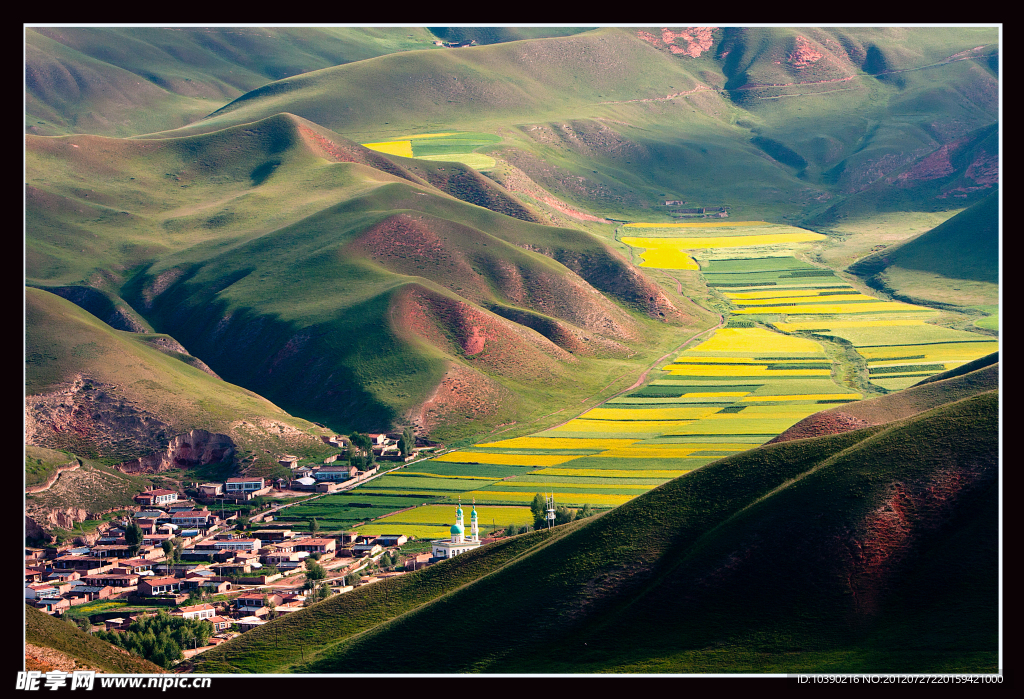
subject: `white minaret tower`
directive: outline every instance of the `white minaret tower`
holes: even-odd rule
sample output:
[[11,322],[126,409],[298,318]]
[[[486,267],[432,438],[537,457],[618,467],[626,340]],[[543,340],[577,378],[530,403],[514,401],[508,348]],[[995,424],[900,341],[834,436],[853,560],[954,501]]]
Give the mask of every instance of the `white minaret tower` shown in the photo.
[[471,541],[475,543],[479,543],[478,515],[475,506],[475,499],[474,497],[473,508],[471,514]]
[[548,528],[554,526],[555,516],[555,507],[553,494],[548,498],[546,498],[546,519]]

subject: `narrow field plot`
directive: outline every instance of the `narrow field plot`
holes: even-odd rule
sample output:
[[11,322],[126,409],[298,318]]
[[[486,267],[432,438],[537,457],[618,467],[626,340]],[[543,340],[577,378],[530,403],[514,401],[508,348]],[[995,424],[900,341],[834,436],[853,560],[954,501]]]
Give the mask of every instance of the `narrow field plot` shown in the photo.
[[737,228],[760,227],[778,225],[763,221],[730,221],[728,222],[690,222],[668,223],[652,223],[636,222],[624,224],[623,228],[639,228],[643,229],[656,228],[674,229],[685,228],[713,228],[717,229],[726,228]]
[[397,473],[404,472],[432,476],[451,476],[460,477],[467,476],[480,477],[493,480],[527,472],[534,467],[528,466],[496,465],[488,464],[442,463],[432,461],[425,461],[410,466]]
[[635,471],[631,477],[607,478],[602,477],[600,473],[592,470],[585,476],[567,476],[543,475],[535,472],[527,476],[512,480],[511,484],[516,484],[521,481],[531,486],[540,485],[547,487],[547,485],[559,487],[577,485],[588,487],[610,488],[623,487],[636,487],[649,489],[661,485],[671,478],[641,478]]
[[459,132],[441,132],[437,133],[415,134],[401,137],[396,140],[405,140],[428,139],[447,137],[456,135]]
[[[464,490],[469,490],[480,487],[480,481],[476,479],[464,478],[450,478],[423,476],[394,476],[390,474],[374,479],[369,486],[376,490],[440,490],[446,492]],[[497,479],[489,479],[490,483]]]
[[[573,506],[581,506],[588,504],[593,506],[614,507],[629,501],[640,494],[614,494],[594,492],[584,493],[566,493],[562,492],[555,495],[556,505]],[[531,503],[537,491],[524,490],[520,492],[498,491],[475,491],[471,494],[480,502],[515,503]]]
[[395,141],[368,143],[361,144],[365,147],[378,152],[392,155],[413,158],[412,142],[408,140],[401,140]]
[[528,436],[495,442],[478,444],[477,447],[526,448],[565,449],[604,449],[628,445],[638,440],[632,439],[580,438],[565,438]]
[[840,337],[849,341],[857,347],[913,345],[946,342],[991,342],[991,338],[980,334],[946,328],[916,321],[903,325],[879,325],[874,322],[870,325],[847,327],[848,321],[840,321],[832,322],[823,320],[813,324],[817,327],[807,329],[799,328],[805,332],[812,332]]
[[718,248],[726,248],[782,245],[795,243],[816,242],[825,239],[824,235],[808,231],[806,232],[766,234],[716,236],[712,237],[681,237],[665,238],[624,236],[621,240],[632,247],[663,250],[674,249],[679,251]]
[[[396,513],[376,520],[375,525],[393,523],[447,526],[443,535],[447,537],[450,526],[454,523],[456,506],[452,503],[443,505],[427,505]],[[531,510],[526,507],[476,506],[479,523],[494,521],[499,524],[532,524],[533,518]],[[463,503],[464,521],[468,523],[472,507],[468,501]]]
[[861,394],[857,393],[834,394],[822,393],[820,394],[792,394],[772,396],[748,396],[740,399],[740,402],[747,403],[785,401],[810,400],[856,400],[861,398]]
[[[639,458],[635,459],[596,457],[587,457],[579,462],[572,465],[575,469],[612,470],[645,471],[666,470],[670,471],[685,470],[695,470],[718,458],[692,456],[681,458],[667,459]],[[771,438],[766,437],[762,442]]]
[[527,455],[500,453],[465,452],[457,451],[436,458],[431,461],[454,463],[473,463],[540,467],[557,465],[577,457],[573,455],[560,456],[556,455]]
[[496,478],[490,476],[472,475],[447,475],[400,470],[389,474],[388,473],[387,478],[396,477],[408,478],[415,477],[424,477],[444,479],[465,480],[496,480]]
[[798,305],[827,303],[829,304],[844,305],[851,302],[871,302],[876,303],[880,301],[875,297],[854,292],[847,294],[831,294],[823,296],[819,294],[798,296],[799,295],[790,295],[771,298],[753,299],[730,299],[733,304],[741,307],[792,304]]
[[840,296],[836,291],[843,291],[847,289],[852,293],[856,293],[854,287],[850,286],[840,289],[831,286],[827,289],[815,288],[775,290],[765,290],[742,292],[723,292],[724,296],[734,302],[745,300],[779,299],[787,297],[804,298],[811,298],[820,297],[822,294]]
[[922,308],[899,302],[894,302],[876,301],[878,302],[838,304],[795,304],[787,306],[766,306],[737,308],[731,311],[735,314],[785,314],[789,315],[812,314],[876,313],[882,311],[892,312],[901,311],[916,312]]
[[721,397],[708,394],[691,394],[675,398],[661,397],[650,398],[626,396],[608,401],[606,405],[635,405],[640,407],[658,405],[664,405],[668,406],[682,404],[692,405],[697,404],[704,404],[718,406],[727,405],[735,401],[737,397]]
[[697,419],[712,414],[716,411],[717,407],[671,407],[667,408],[595,408],[584,414],[580,419],[638,421],[682,420]]
[[[420,525],[397,522],[393,523],[387,523],[380,520],[357,527],[352,530],[364,535],[401,534],[418,539],[424,539],[428,540],[450,538],[450,525]],[[454,515],[451,520],[454,524]]]
[[[577,432],[585,434],[592,434],[596,432],[605,432],[609,434],[625,434],[634,435],[636,439],[643,439],[639,435],[647,433],[657,434],[673,428],[688,425],[691,421],[671,420],[658,421],[642,420],[585,420],[580,417],[563,425],[541,433],[556,436],[570,436],[559,434],[565,432]],[[546,464],[543,466],[558,466],[555,464]]]
[[668,470],[664,469],[632,470],[586,468],[560,468],[556,467],[532,472],[529,476],[577,476],[581,477],[594,476],[605,478],[644,478],[670,480],[689,472],[689,470]]
[[786,377],[829,376],[831,372],[827,369],[773,369],[763,365],[737,366],[715,366],[684,364],[672,364],[665,367],[665,371],[675,376],[706,376],[723,377],[727,376],[744,377]]
[[778,334],[762,328],[722,328],[717,330],[713,336],[692,350],[710,352],[716,351],[757,353],[761,354],[775,352],[779,353],[802,352],[824,354],[824,350],[820,344],[811,340]]
[[890,361],[898,361],[904,358],[922,359],[927,361],[946,360],[950,361],[961,360],[968,361],[995,352],[999,349],[999,343],[995,341],[989,342],[983,342],[927,344],[880,347],[860,347],[857,351],[871,363]]
[[[688,445],[692,444],[701,446],[712,445],[717,449],[720,445],[727,444],[738,446],[745,446],[750,449],[762,444],[775,435],[770,436],[758,434],[738,434],[725,432],[721,433],[683,436],[673,435],[667,435],[645,440],[642,444],[676,444]],[[573,463],[574,468],[580,466]]]
[[763,437],[762,443],[776,436],[790,427],[804,417],[794,418],[774,418],[765,416],[751,417],[740,414],[725,414],[712,416],[694,424],[678,428],[666,433],[666,435],[688,436],[694,439],[704,435],[747,435]]
[[609,450],[596,455],[607,458],[681,458],[689,456],[706,447],[660,446],[648,446],[646,447],[638,447]]
[[448,154],[417,156],[418,159],[432,161],[457,162],[468,166],[478,170],[487,170],[495,167],[496,161],[491,157],[483,154],[475,153],[451,153]]

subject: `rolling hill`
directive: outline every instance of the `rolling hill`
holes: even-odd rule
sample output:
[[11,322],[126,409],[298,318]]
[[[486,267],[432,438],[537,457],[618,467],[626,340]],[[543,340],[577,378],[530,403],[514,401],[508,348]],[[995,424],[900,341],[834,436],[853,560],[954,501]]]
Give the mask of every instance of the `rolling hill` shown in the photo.
[[998,189],[938,226],[905,242],[878,252],[851,265],[850,271],[864,277],[869,285],[906,297],[933,303],[954,306],[994,305],[998,303],[1000,202]]
[[[255,123],[197,136],[149,141],[76,136],[56,138],[29,137],[31,222],[27,271],[29,280],[136,330],[151,326],[181,342],[216,375],[253,390],[286,408],[339,430],[383,430],[400,421],[445,439],[551,412],[564,397],[593,395],[631,367],[650,361],[673,342],[673,332],[710,325],[712,314],[652,282],[593,234],[541,225],[506,190],[463,165],[385,157],[293,115],[278,115]],[[55,177],[47,165],[63,159],[66,171]],[[90,188],[75,185],[88,177]]]
[[917,415],[846,433],[769,445],[712,463],[649,492],[602,516],[500,541],[415,573],[362,587],[244,635],[201,656],[195,671],[349,673],[355,659],[388,648],[394,673],[765,672],[995,672],[997,660],[998,392],[992,389],[961,400],[955,398]]

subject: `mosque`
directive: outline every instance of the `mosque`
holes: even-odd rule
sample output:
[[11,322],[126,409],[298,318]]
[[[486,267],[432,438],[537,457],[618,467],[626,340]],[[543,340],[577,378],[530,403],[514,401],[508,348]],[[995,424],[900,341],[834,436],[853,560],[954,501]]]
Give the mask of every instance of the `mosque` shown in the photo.
[[460,502],[456,511],[456,523],[450,528],[451,538],[432,541],[432,557],[440,559],[451,558],[461,553],[475,549],[481,546],[479,538],[478,517],[474,502],[473,509],[471,513],[470,532],[469,538],[464,535],[463,512]]

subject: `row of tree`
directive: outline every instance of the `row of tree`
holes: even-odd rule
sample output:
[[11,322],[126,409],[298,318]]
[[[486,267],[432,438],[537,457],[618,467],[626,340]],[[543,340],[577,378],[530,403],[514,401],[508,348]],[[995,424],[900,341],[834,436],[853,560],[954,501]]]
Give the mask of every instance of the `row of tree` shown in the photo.
[[188,619],[172,616],[164,610],[160,610],[155,616],[145,617],[133,621],[125,632],[96,631],[95,636],[165,668],[169,668],[177,661],[183,658],[183,649],[206,646],[214,631],[213,626],[208,620]]

